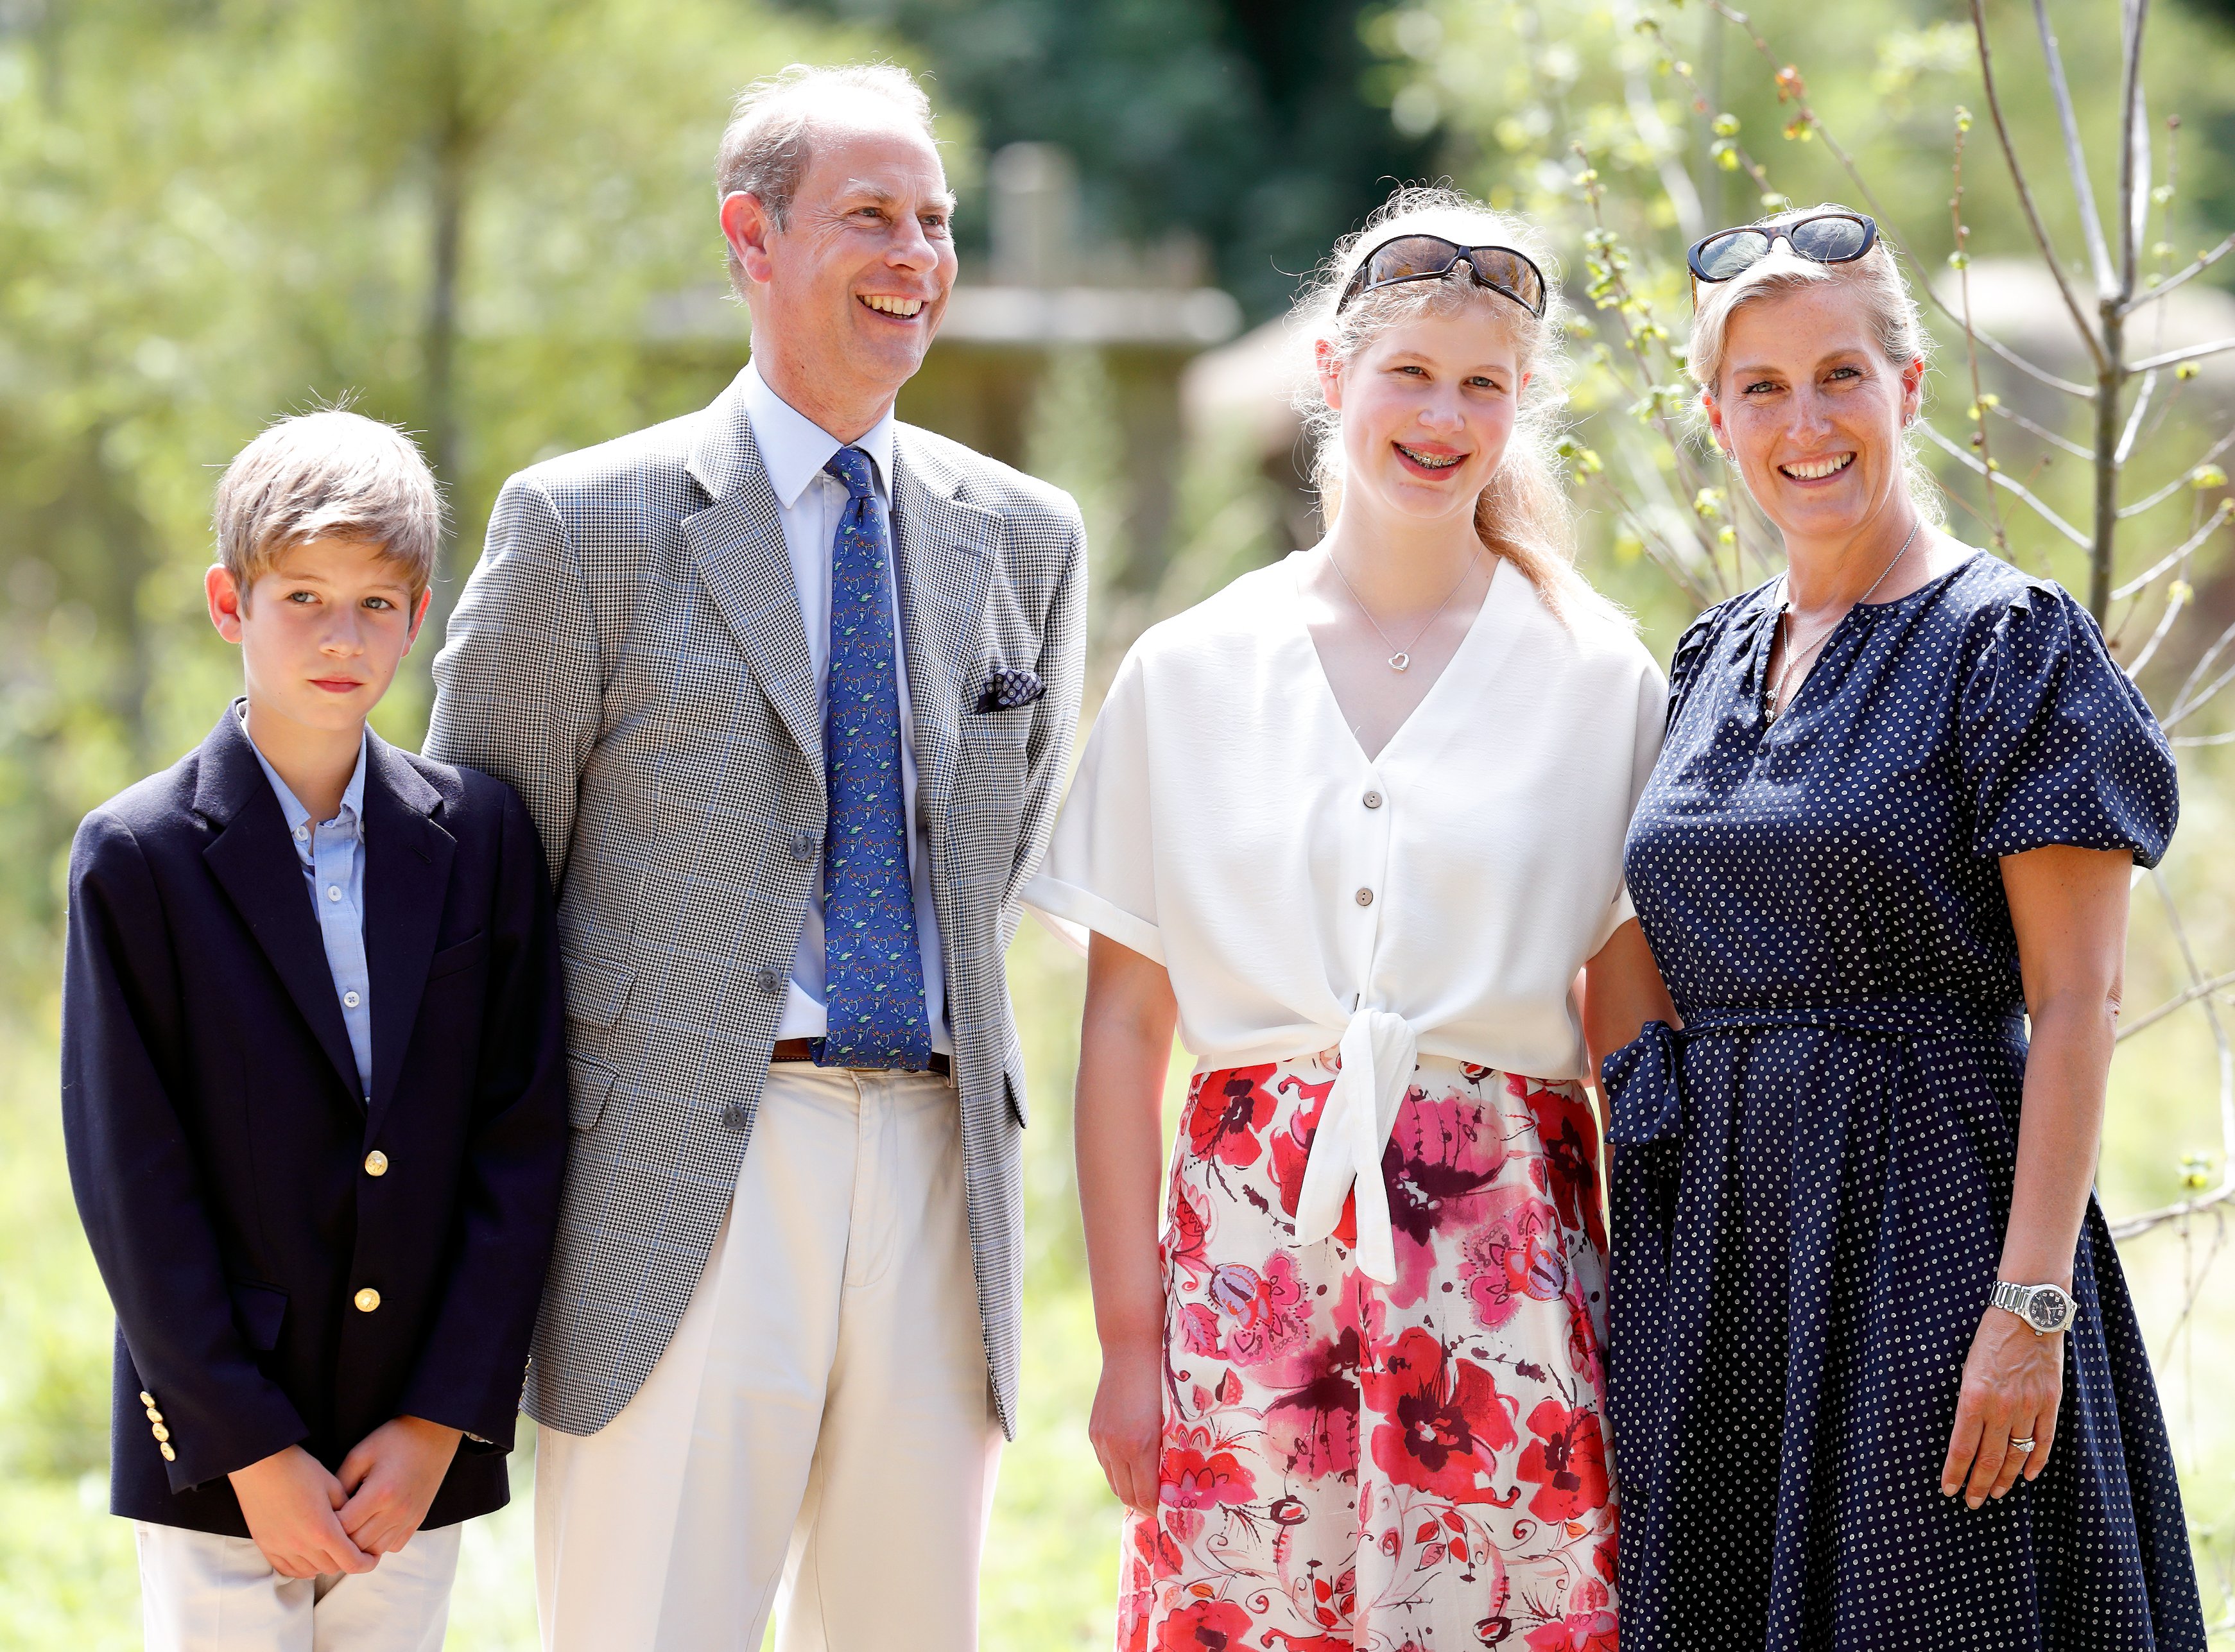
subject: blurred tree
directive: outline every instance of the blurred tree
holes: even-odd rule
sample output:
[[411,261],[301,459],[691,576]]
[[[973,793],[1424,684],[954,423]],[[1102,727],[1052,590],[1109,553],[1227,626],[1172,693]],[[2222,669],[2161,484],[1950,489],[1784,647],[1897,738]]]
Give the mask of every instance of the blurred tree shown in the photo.
[[[940,97],[972,113],[988,151],[1014,141],[1047,141],[1069,148],[1079,162],[1086,221],[1104,239],[1151,245],[1177,230],[1193,233],[1210,252],[1216,278],[1258,319],[1281,310],[1303,272],[1385,195],[1389,180],[1424,176],[1435,155],[1424,126],[1403,133],[1373,98],[1374,59],[1361,39],[1359,0],[780,0],[796,10],[876,25],[918,45],[936,75]],[[959,226],[967,245],[982,245],[983,215],[965,213]]]
[[[680,372],[655,335],[658,301],[722,279],[711,164],[729,99],[738,87],[792,59],[878,54],[885,44],[727,0],[668,0],[652,18],[629,0],[7,0],[0,5],[0,1005],[48,976],[60,917],[61,853],[85,808],[175,755],[209,726],[239,669],[202,619],[198,571],[209,556],[208,497],[217,469],[272,416],[337,397],[419,432],[449,496],[456,523],[442,606],[469,566],[495,485],[537,455],[602,439],[702,403],[744,357],[742,318],[733,351]],[[425,638],[378,720],[390,736],[416,745],[437,629]]]

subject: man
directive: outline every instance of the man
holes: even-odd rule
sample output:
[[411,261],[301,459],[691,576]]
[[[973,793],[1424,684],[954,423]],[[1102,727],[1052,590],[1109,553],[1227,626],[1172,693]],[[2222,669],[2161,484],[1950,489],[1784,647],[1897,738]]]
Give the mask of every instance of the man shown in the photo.
[[568,993],[571,1157],[559,1240],[533,1349],[525,1405],[540,1423],[536,1546],[543,1642],[556,1652],[758,1646],[773,1606],[783,1649],[973,1648],[978,1560],[1001,1438],[1013,1430],[1019,1322],[1022,1065],[1002,969],[1023,884],[1045,847],[1079,708],[1085,570],[1084,528],[1068,496],[892,416],[942,317],[955,273],[948,194],[923,95],[900,69],[790,70],[742,96],[721,145],[720,213],[733,279],[751,312],[752,361],[705,411],[519,474],[506,487],[440,658],[429,751],[501,775],[526,796],[552,860]]

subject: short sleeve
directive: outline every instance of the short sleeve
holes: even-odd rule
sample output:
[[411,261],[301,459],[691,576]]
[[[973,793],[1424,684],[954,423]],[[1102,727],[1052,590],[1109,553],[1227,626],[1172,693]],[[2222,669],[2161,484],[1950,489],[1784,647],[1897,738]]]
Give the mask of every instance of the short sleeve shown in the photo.
[[[1675,692],[1671,683],[1648,659],[1644,659],[1635,684],[1636,707],[1632,738],[1631,770],[1623,816],[1625,822],[1633,815],[1657,761],[1665,737],[1668,706],[1674,704]],[[1613,900],[1596,930],[1588,956],[1596,957],[1624,923],[1638,916],[1624,875],[1617,885]],[[1685,634],[1688,640],[1699,628],[1697,625]],[[1680,641],[1678,659],[1683,658],[1683,646]]]
[[1689,690],[1710,657],[1726,620],[1745,598],[1734,598],[1716,604],[1703,611],[1681,635],[1672,654],[1668,673],[1662,730],[1672,726]]
[[1150,803],[1152,783],[1143,667],[1137,652],[1125,659],[1093,724],[1040,872],[1020,892],[1024,903],[1052,919],[1083,926],[1160,963],[1165,960],[1157,918]]
[[1982,858],[1998,858],[2052,845],[2129,852],[2140,866],[2154,866],[2165,852],[2179,817],[2178,781],[2170,747],[2145,700],[2110,657],[2094,619],[2061,588],[2035,584],[2000,614],[1964,685],[1959,711],[1959,751],[1973,804],[1973,849]]

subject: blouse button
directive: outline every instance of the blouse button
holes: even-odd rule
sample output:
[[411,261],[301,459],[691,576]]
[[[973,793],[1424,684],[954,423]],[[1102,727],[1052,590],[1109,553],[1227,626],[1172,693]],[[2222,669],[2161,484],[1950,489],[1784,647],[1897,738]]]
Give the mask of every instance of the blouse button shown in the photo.
[[1354,900],[1360,908],[1370,906],[1374,899],[1373,891],[1367,888],[1360,888],[1355,892]]
[[1369,810],[1378,810],[1381,805],[1383,800],[1380,792],[1374,790],[1369,790],[1364,794],[1362,800],[1364,806]]

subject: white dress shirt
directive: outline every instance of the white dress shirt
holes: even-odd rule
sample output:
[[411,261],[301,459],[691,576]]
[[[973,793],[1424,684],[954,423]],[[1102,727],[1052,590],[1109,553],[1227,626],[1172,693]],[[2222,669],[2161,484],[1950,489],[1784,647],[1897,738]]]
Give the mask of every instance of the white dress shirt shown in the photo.
[[[827,716],[833,543],[849,496],[844,485],[823,468],[846,444],[857,448],[872,461],[875,509],[886,524],[888,547],[895,547],[889,515],[895,423],[891,412],[851,445],[841,442],[776,395],[750,363],[739,381],[750,429],[777,501],[816,678],[819,709]],[[893,612],[903,792],[911,884],[932,1046],[951,1056],[954,1049],[947,1025],[943,954],[930,880],[931,849],[927,826],[919,816],[917,770],[903,626],[893,573],[888,571],[888,593]],[[821,1038],[827,1032],[823,869],[818,865],[777,1039]]]
[[1365,757],[1334,699],[1308,627],[1294,559],[1246,574],[1205,604],[1150,629],[1129,653],[1092,727],[1042,871],[1022,892],[1030,905],[1098,932],[1167,967],[1198,1073],[1340,1047],[1343,1066],[1314,1141],[1298,1210],[1300,1239],[1330,1230],[1357,1179],[1360,1267],[1378,1278],[1393,1276],[1380,1170],[1382,1146],[1422,1052],[1554,1081],[1585,1077],[1586,1058],[1571,984],[1631,911],[1622,874],[1625,829],[1662,741],[1666,682],[1635,635],[1596,615],[1562,624],[1517,569],[1500,563],[1468,635],[1422,702],[1373,759]]

